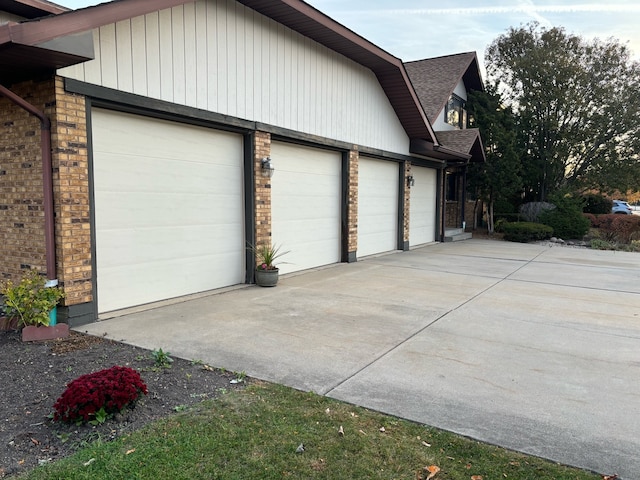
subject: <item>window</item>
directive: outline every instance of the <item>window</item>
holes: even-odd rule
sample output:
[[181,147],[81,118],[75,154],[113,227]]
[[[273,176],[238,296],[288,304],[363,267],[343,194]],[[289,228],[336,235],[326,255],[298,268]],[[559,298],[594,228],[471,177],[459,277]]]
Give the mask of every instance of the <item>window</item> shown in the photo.
[[466,103],[463,99],[453,93],[445,106],[445,117],[446,123],[460,129],[465,129],[467,126],[467,113],[465,107]]
[[459,201],[459,178],[460,178],[459,174],[447,172],[446,177],[446,188],[445,197],[447,201]]

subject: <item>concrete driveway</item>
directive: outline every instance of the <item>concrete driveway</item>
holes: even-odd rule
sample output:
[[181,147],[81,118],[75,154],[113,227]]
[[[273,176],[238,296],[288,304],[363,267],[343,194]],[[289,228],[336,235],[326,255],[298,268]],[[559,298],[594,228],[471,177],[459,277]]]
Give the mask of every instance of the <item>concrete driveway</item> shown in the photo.
[[140,311],[120,312],[120,316],[79,328],[84,331],[152,349],[161,347],[172,354],[324,395],[455,432],[498,445],[607,474],[617,473],[627,480],[640,477],[640,254],[479,240],[435,245],[400,253],[395,253],[281,278],[279,286],[271,289],[249,286]]

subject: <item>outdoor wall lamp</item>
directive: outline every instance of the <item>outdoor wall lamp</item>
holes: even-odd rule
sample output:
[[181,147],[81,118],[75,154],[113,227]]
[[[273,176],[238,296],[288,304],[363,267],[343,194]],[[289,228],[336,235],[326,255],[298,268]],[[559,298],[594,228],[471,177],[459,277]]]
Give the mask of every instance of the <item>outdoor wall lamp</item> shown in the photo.
[[261,166],[262,176],[270,178],[272,177],[275,169],[272,166],[270,157],[266,157],[261,160]]
[[407,177],[407,187],[409,187],[409,188],[415,185],[415,180],[412,174]]

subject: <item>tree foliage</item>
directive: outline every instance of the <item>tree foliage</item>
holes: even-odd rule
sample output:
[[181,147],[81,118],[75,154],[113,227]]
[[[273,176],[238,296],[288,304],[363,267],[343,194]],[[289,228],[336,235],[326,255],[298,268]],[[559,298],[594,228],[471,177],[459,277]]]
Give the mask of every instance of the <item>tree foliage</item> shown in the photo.
[[517,192],[521,191],[522,183],[520,174],[521,166],[518,151],[514,117],[510,109],[503,106],[500,96],[490,84],[485,92],[477,91],[469,92],[467,105],[468,111],[473,120],[474,126],[478,127],[485,147],[486,162],[482,164],[475,164],[470,167],[469,186],[488,206],[488,231],[493,233],[493,206],[497,202],[510,200]]
[[556,27],[548,29],[532,23],[518,28],[513,28],[499,37],[488,47],[486,57],[489,80],[496,84],[506,103],[517,115],[520,140],[526,148],[526,156],[523,160],[523,176],[529,199],[545,200],[548,194],[561,188],[579,190],[591,188],[602,191],[635,189],[640,181],[640,73],[640,64],[631,60],[629,49],[614,39],[587,41]]

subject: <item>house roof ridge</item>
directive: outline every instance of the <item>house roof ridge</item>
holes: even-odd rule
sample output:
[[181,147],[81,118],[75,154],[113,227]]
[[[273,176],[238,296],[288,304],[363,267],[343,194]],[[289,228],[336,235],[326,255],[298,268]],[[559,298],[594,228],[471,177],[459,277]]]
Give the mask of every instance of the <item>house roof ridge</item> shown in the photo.
[[[402,60],[394,56],[302,0],[235,0],[239,3],[281,24],[370,69],[376,76],[409,138],[422,138],[437,143],[429,118],[413,86]],[[0,39],[10,37],[14,43],[33,46],[61,37],[88,31],[109,24],[195,1],[191,0],[114,0],[109,2],[39,18],[19,24],[0,26]]]

